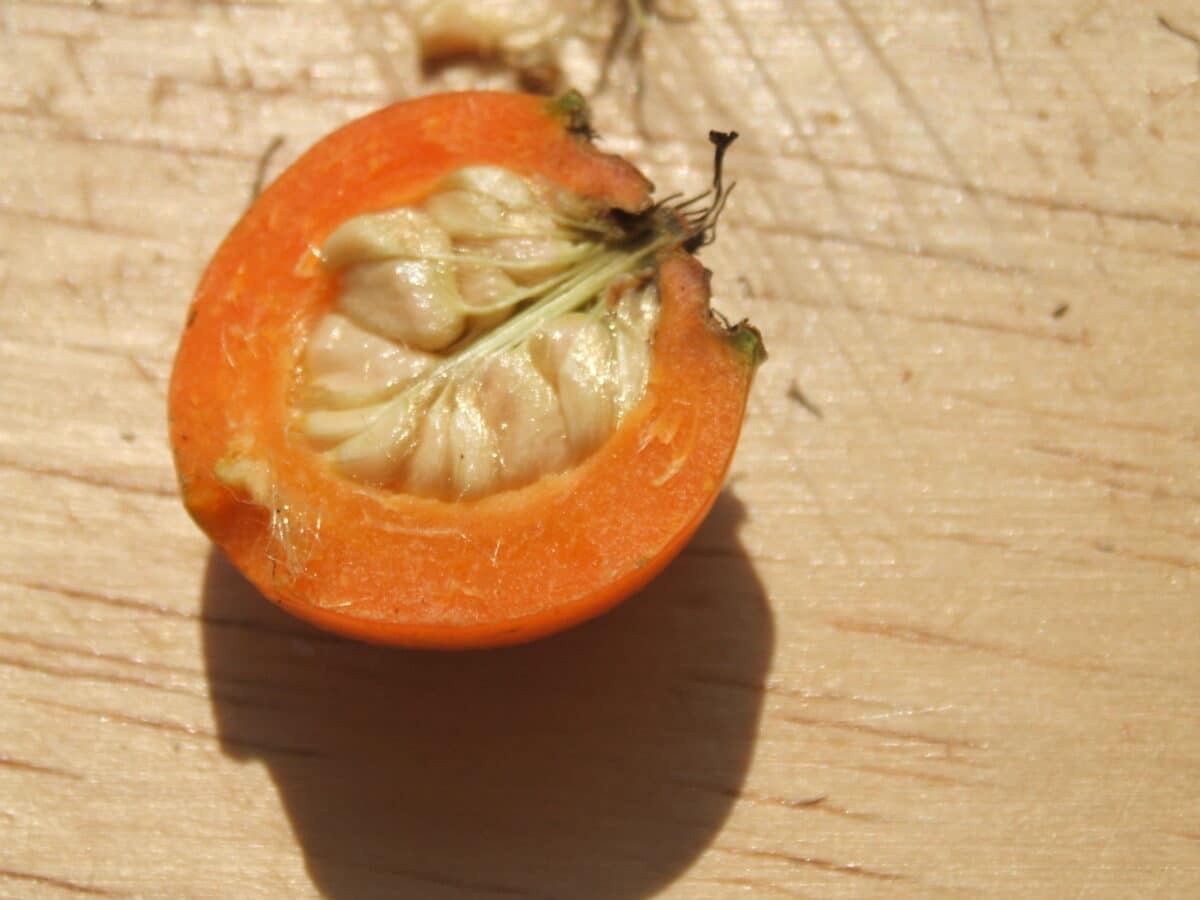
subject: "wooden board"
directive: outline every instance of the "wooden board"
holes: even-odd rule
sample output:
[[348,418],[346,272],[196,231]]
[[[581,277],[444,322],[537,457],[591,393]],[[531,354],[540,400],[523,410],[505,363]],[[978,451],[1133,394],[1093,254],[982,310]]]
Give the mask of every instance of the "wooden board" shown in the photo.
[[700,188],[708,174],[707,128],[742,132],[728,165],[739,181],[716,244],[704,251],[724,310],[755,319],[770,346],[729,487],[710,521],[677,563],[641,597],[597,623],[526,649],[452,657],[377,651],[325,638],[277,614],[213,553],[179,506],[165,434],[164,389],[185,308],[204,261],[246,204],[260,170],[270,176],[332,126],[394,99],[465,83],[505,84],[502,70],[421,72],[405,6],[381,1],[8,0],[0,10],[0,634],[0,895],[19,897],[675,897],[868,896],[1185,897],[1200,895],[1200,20],[1195,3],[1025,0],[696,0],[690,21],[651,21],[643,45],[644,96],[633,99],[627,67],[596,109],[607,146],[632,155],[666,190]]

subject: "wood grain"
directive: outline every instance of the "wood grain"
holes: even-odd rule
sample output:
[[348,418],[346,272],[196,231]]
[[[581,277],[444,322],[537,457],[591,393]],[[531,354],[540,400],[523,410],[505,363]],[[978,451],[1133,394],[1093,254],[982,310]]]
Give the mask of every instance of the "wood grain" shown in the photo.
[[1200,15],[1188,1],[697,0],[687,22],[653,21],[644,39],[640,98],[627,68],[595,106],[606,145],[633,156],[666,191],[704,184],[708,127],[742,132],[728,165],[740,183],[706,259],[726,313],[754,318],[770,346],[728,492],[693,545],[644,596],[599,622],[535,646],[462,658],[388,653],[331,640],[275,613],[212,551],[179,506],[165,437],[164,390],[183,313],[202,266],[255,189],[325,131],[394,98],[464,84],[504,85],[507,73],[461,66],[422,73],[402,3],[253,0],[9,0],[0,10],[0,234],[0,606],[0,895],[18,897],[858,897],[883,896],[1190,897],[1200,893]]

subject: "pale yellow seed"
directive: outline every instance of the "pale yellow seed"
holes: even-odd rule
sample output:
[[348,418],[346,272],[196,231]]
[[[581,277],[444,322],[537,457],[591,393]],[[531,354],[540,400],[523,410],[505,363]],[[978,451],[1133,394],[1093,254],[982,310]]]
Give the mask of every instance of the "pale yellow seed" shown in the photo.
[[572,458],[560,403],[551,385],[534,364],[527,347],[518,347],[501,355],[486,366],[480,377],[480,397],[482,410],[489,427],[498,436],[503,483],[516,485],[529,483],[545,472],[559,471],[567,466]]
[[460,297],[452,268],[444,263],[410,259],[400,259],[358,264],[345,272],[337,305],[340,311],[371,331],[417,350],[434,351],[443,349],[458,339],[465,327],[464,305]]
[[360,327],[347,317],[335,312],[324,317],[311,334],[304,353],[303,363],[307,376],[305,391],[306,403],[334,408],[360,406],[378,401],[398,388],[411,383],[431,368],[438,361],[435,355],[419,351],[379,336]]
[[441,185],[444,190],[461,190],[492,198],[510,210],[521,210],[534,207],[536,203],[536,197],[524,179],[509,170],[496,166],[471,166],[460,169],[443,179]]
[[404,207],[384,212],[354,217],[341,225],[327,238],[321,250],[322,259],[327,267],[338,270],[350,265],[399,257],[423,258],[451,252],[452,245],[449,237],[428,214],[416,209]]

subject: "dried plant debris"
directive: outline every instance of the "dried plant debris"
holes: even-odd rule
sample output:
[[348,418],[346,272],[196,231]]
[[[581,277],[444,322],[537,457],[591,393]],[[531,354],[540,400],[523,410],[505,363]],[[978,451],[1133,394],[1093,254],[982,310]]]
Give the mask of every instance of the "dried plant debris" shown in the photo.
[[423,0],[416,9],[413,22],[423,61],[432,68],[455,60],[470,59],[497,62],[515,71],[524,88],[553,94],[569,83],[587,90],[603,89],[614,65],[622,60],[639,60],[641,39],[652,16],[668,21],[686,21],[694,16],[687,2],[657,3],[632,0],[440,0]]

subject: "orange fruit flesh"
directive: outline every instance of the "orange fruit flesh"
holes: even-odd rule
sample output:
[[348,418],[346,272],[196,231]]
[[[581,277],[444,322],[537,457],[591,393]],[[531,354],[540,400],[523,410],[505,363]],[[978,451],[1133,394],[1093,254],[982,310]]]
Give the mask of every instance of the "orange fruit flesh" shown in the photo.
[[[290,612],[322,628],[372,642],[422,647],[461,648],[517,643],[552,633],[601,613],[642,587],[684,546],[714,502],[734,452],[761,343],[749,328],[727,329],[710,314],[707,275],[697,261],[679,249],[656,261],[661,310],[647,394],[600,449],[575,468],[520,488],[465,502],[448,502],[392,493],[360,484],[336,473],[290,424],[296,366],[306,333],[331,306],[335,285],[313,254],[326,235],[350,216],[416,202],[446,173],[468,165],[491,164],[542,179],[609,206],[635,212],[648,204],[650,185],[630,164],[599,152],[574,133],[543,99],[521,95],[469,93],[431,97],[396,105],[350,124],[321,141],[265,192],[224,242],[201,281],[178,352],[169,395],[171,437],[183,497],[190,514],[264,595]],[[230,478],[239,465],[255,477]]]

